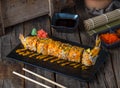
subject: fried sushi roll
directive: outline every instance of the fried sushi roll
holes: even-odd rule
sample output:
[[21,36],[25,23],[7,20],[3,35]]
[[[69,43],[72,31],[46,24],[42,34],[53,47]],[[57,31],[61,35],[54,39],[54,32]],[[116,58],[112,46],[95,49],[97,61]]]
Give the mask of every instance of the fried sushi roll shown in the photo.
[[29,36],[25,38],[24,37],[21,33],[19,36],[19,38],[21,41],[21,42],[26,50],[27,49],[28,49],[32,51],[36,51],[36,48],[37,38],[38,40],[37,36]]
[[40,54],[47,55],[51,55],[59,58],[60,59],[64,59],[70,61],[81,63],[86,66],[89,66],[94,65],[99,54],[100,50],[101,41],[99,37],[96,38],[96,43],[94,48],[92,49],[83,50],[85,49],[77,46],[73,46],[69,44],[60,42],[61,41],[55,41],[49,38],[39,38],[36,36],[29,36],[25,38],[24,37],[21,33],[19,37],[19,38],[25,49],[28,49],[32,51],[35,51]]
[[69,53],[67,58],[68,58],[69,61],[77,62],[81,62],[82,55],[84,48],[79,47],[75,46],[72,46]]
[[67,60],[68,58],[67,57],[72,46],[70,44],[62,43],[58,50],[57,56],[58,58]]

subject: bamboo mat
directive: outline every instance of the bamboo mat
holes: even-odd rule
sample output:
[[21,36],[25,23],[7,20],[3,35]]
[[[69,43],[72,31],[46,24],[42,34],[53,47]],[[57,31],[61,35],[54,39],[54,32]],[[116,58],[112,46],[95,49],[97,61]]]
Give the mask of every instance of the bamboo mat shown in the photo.
[[88,33],[90,36],[91,36],[97,33],[103,32],[111,28],[111,29],[116,26],[120,25],[120,19],[119,19],[115,21],[104,25],[100,27],[94,28],[93,30],[89,30]]
[[[120,9],[116,9],[116,10],[109,12],[105,14],[103,14],[99,16],[94,17],[84,21],[84,25],[86,30],[89,31],[93,29],[101,26],[114,21],[120,19]],[[99,27],[98,29],[100,29]]]

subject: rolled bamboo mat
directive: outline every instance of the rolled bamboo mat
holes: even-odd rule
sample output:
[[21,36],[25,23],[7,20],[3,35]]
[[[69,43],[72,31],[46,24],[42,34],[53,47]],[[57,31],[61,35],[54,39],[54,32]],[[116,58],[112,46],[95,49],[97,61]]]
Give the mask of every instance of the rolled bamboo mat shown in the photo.
[[84,21],[84,24],[85,28],[87,31],[95,28],[106,24],[114,21],[120,19],[120,9],[116,9],[116,10],[109,12],[105,14],[103,14],[99,16],[94,17]]
[[104,25],[93,29],[94,30],[90,30],[89,29],[88,34],[91,36],[97,33],[103,32],[111,28],[111,29],[116,26],[120,25],[120,19],[119,19],[115,21]]

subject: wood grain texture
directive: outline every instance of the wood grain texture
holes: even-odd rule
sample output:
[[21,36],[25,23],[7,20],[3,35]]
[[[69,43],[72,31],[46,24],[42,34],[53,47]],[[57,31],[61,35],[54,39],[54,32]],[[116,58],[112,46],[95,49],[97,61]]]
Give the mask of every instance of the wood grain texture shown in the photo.
[[3,18],[5,27],[6,27],[17,24],[18,23],[23,22],[27,20],[33,19],[33,18],[41,16],[49,13],[48,0],[2,0],[2,7],[4,11],[3,12]]
[[2,10],[1,0],[0,1],[0,36],[4,34],[5,32],[4,27],[3,16],[2,12],[3,8]]
[[49,15],[51,18],[54,13],[54,0],[48,0],[49,6]]
[[1,43],[1,37],[0,39],[0,63],[2,61],[1,56],[1,46],[2,48]]
[[4,80],[0,79],[0,88],[4,87],[3,86],[3,81]]
[[112,50],[110,50],[111,56],[111,61],[113,65],[113,69],[115,77],[113,78],[115,78],[117,83],[116,84],[117,87],[120,88],[120,70],[119,66],[120,58],[120,52],[119,54],[120,50],[120,47]]
[[61,10],[65,8],[68,8],[73,9],[70,7],[74,7],[75,4],[73,0],[54,0],[53,4],[54,2],[54,12],[61,12]]
[[[6,56],[14,47],[15,49],[15,46],[19,43],[17,38],[15,38],[19,36],[19,32],[22,31],[23,27],[22,29],[23,26],[19,24],[18,26],[17,24],[17,27],[9,28],[14,30],[11,30],[11,32],[7,33],[8,34],[1,37],[1,43],[2,41],[1,45],[1,49],[2,53],[1,51],[2,56],[1,54],[2,61],[0,65],[2,71],[1,72],[1,79],[3,79],[3,88],[22,88],[22,86],[24,85],[24,81],[23,79],[15,78],[17,77],[13,75],[12,72],[14,70],[22,73],[21,68],[21,67],[24,65],[20,63],[15,61],[11,61],[10,59],[6,58]],[[16,28],[17,28],[18,31],[16,31]]]

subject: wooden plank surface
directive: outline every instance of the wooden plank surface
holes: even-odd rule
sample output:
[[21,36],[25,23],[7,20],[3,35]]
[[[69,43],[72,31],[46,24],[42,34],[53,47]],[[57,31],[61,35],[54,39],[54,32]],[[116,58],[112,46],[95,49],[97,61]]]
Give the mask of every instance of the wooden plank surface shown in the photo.
[[[0,50],[0,61],[2,61],[1,57],[1,48]],[[0,48],[2,47],[1,44],[1,37],[0,40]]]
[[4,27],[3,17],[2,10],[3,10],[1,4],[1,0],[0,1],[0,36],[4,34],[5,33],[4,30],[5,32]]
[[1,0],[3,12],[3,18],[5,27],[6,27],[17,24],[18,23],[23,22],[27,20],[33,19],[33,18],[41,16],[49,13],[49,11],[48,0]]
[[0,79],[0,87],[2,88],[3,86],[3,81],[4,80]]
[[[1,76],[0,75],[1,81],[3,78],[3,84],[1,88],[21,88],[24,84],[24,80],[22,79],[20,79],[13,75],[12,72],[13,71],[15,70],[22,73],[21,68],[23,65],[22,63],[17,63],[19,62],[12,61],[7,58],[6,57],[7,54],[10,53],[11,49],[15,48],[15,47],[19,42],[17,38],[16,38],[17,36],[18,38],[19,32],[22,32],[23,26],[19,24],[20,25],[18,25],[14,27],[9,29],[12,29],[11,32],[7,33],[7,35],[1,37],[1,52],[2,50],[1,55],[2,62],[1,60],[0,64],[1,62],[0,67],[2,67]],[[16,31],[16,27],[17,29],[19,31]]]
[[120,70],[119,66],[120,58],[120,47],[112,50],[110,50],[111,56],[111,62],[113,67],[114,77],[116,81],[116,86],[119,88],[120,88]]

